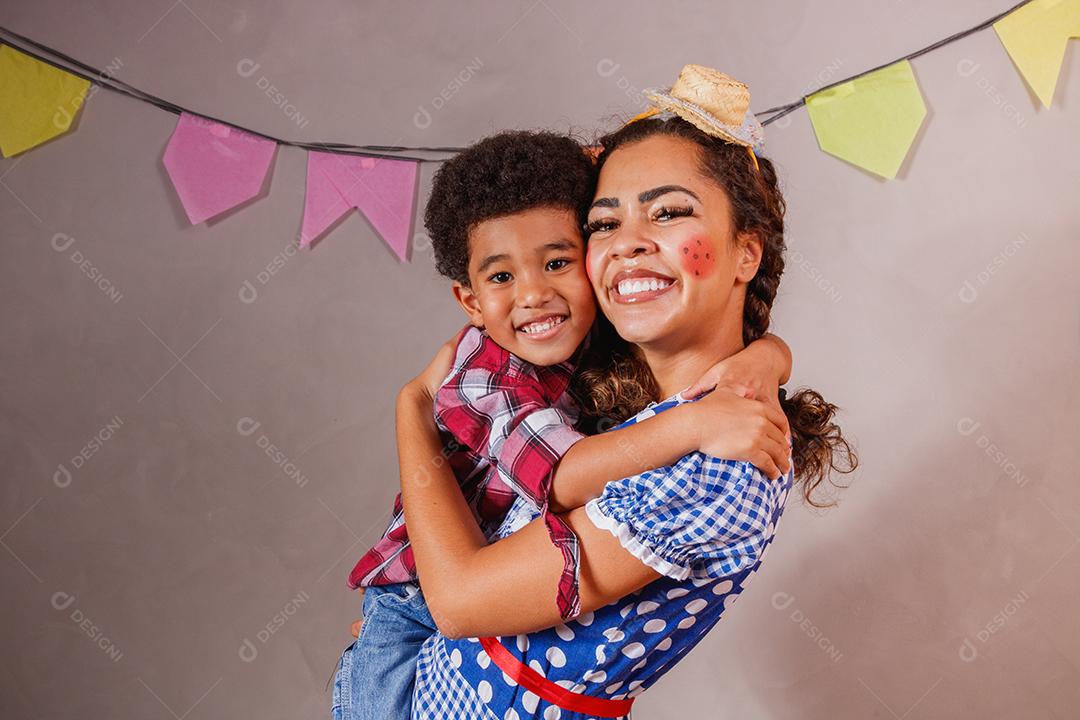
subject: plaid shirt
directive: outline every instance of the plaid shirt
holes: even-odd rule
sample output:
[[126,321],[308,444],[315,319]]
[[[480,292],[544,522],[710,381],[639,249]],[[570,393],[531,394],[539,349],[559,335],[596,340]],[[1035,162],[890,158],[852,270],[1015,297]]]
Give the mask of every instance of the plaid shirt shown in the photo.
[[[489,540],[493,540],[503,519],[516,498],[521,497],[542,514],[552,543],[562,552],[564,564],[555,601],[564,620],[576,617],[580,612],[578,539],[563,519],[548,511],[548,497],[556,463],[583,435],[573,428],[578,413],[566,391],[574,368],[572,360],[551,367],[539,367],[523,361],[495,343],[485,332],[470,326],[458,344],[452,371],[435,396],[435,419],[449,452],[447,457],[467,501]],[[397,495],[392,519],[382,538],[362,557],[351,572],[348,583],[350,588],[413,581],[418,575],[404,520],[401,494]]]

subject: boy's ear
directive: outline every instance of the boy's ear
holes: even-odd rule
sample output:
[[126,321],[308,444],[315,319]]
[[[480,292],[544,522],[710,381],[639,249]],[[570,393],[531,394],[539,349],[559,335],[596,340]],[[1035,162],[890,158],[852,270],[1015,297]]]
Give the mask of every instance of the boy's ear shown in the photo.
[[483,329],[484,325],[483,316],[477,295],[471,288],[466,286],[460,282],[454,281],[452,285],[452,291],[458,303],[469,317],[470,323],[477,328]]
[[757,232],[745,233],[740,239],[741,243],[737,251],[737,257],[736,278],[742,282],[749,283],[755,276],[762,260],[763,250],[762,242]]

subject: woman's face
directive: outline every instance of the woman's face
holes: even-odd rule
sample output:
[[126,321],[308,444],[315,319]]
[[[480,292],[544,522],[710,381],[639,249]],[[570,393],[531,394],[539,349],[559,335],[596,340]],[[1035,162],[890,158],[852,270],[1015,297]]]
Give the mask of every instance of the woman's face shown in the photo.
[[728,194],[713,180],[701,173],[699,147],[689,140],[667,136],[653,136],[614,151],[604,164],[599,178],[596,198],[589,212],[588,271],[600,307],[621,336],[630,342],[678,350],[715,337],[720,328],[741,329],[745,284],[753,278],[760,260],[760,244],[752,234],[736,239]]

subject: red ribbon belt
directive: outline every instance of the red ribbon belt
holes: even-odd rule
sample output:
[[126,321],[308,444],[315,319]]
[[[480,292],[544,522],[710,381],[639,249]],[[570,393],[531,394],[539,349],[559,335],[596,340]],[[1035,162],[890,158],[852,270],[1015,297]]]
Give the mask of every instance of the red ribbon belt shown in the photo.
[[478,640],[494,663],[509,677],[516,681],[520,686],[565,710],[606,718],[619,718],[628,714],[635,698],[612,700],[573,692],[549,680],[521,662],[494,637],[483,637]]

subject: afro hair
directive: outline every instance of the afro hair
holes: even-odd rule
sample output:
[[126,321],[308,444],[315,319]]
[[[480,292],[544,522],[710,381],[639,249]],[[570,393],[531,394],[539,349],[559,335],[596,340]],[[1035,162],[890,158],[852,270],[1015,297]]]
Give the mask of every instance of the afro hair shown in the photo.
[[466,286],[470,285],[468,274],[470,231],[484,221],[540,207],[558,207],[573,211],[582,222],[592,197],[595,182],[593,162],[579,143],[569,137],[549,132],[507,131],[480,140],[442,165],[434,177],[432,191],[425,210],[425,225],[431,238],[437,272]]

